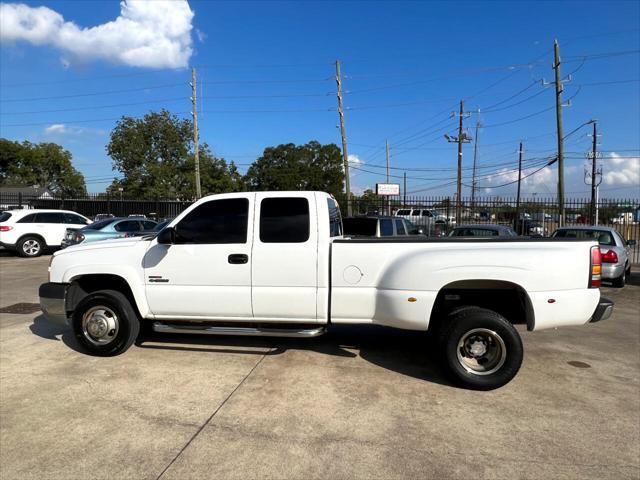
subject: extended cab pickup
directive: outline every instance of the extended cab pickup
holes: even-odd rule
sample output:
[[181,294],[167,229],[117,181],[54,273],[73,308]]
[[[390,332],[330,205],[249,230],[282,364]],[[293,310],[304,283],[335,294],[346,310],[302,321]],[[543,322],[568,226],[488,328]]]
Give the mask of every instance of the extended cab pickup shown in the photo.
[[333,324],[374,324],[419,331],[432,330],[446,367],[454,379],[469,388],[490,389],[503,385],[516,375],[523,359],[523,346],[514,324],[524,324],[530,331],[599,321],[610,316],[614,303],[600,298],[600,251],[595,241],[571,241],[551,239],[473,239],[409,237],[384,239],[350,239],[343,236],[339,206],[330,195],[320,192],[263,192],[211,195],[190,206],[157,235],[76,245],[53,255],[49,269],[50,281],[40,287],[41,308],[48,318],[69,323],[82,347],[94,355],[116,355],[128,349],[140,334],[142,324],[158,332],[316,337]]

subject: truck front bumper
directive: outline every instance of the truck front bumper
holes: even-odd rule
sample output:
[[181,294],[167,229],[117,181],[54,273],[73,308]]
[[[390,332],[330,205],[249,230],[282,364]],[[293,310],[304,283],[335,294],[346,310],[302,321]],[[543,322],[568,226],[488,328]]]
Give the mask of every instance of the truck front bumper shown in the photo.
[[594,313],[589,322],[594,323],[599,321],[608,319],[611,315],[613,311],[614,302],[610,300],[605,298],[601,298],[599,303]]
[[44,283],[39,288],[40,305],[42,311],[47,319],[59,325],[68,325],[65,301],[66,291],[68,287],[68,284],[60,283]]

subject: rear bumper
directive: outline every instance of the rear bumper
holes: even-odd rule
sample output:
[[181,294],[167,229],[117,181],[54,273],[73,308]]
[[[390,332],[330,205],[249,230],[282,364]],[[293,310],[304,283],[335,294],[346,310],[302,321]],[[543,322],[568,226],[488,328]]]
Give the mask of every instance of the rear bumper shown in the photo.
[[41,309],[47,319],[55,323],[62,325],[67,325],[67,320],[65,300],[66,292],[69,284],[59,283],[45,283],[40,286],[39,291],[40,303]]
[[594,323],[599,321],[608,319],[611,315],[613,311],[614,302],[610,300],[605,298],[601,298],[599,303],[594,313],[589,321],[590,323]]
[[8,250],[15,250],[15,244],[11,244],[4,242],[0,241],[0,247],[2,247]]
[[625,265],[622,263],[610,264],[612,263],[602,263],[602,274],[600,278],[610,280],[618,278],[624,274],[625,269]]

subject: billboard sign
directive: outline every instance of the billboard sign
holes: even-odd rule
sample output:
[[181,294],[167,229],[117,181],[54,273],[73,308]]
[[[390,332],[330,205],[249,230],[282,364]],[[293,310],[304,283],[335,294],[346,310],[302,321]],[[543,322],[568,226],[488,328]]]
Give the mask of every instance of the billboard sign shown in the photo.
[[400,196],[400,184],[382,183],[376,183],[376,194],[383,196]]

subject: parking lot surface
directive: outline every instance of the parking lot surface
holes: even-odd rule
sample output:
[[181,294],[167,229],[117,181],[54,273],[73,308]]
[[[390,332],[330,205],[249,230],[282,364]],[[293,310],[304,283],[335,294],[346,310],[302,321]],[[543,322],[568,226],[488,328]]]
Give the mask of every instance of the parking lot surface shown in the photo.
[[[308,340],[156,335],[117,358],[95,358],[79,352],[70,330],[51,325],[39,314],[0,314],[0,479],[35,479],[142,478],[146,479],[227,478],[636,478],[640,477],[640,275],[635,275],[624,289],[602,288],[602,294],[617,303],[613,317],[597,324],[532,333],[522,331],[526,357],[520,373],[509,385],[491,392],[466,391],[453,386],[443,376],[421,333],[366,327],[335,328],[326,336]],[[0,255],[0,307],[37,301],[37,286],[46,280],[48,257],[25,259]]]

